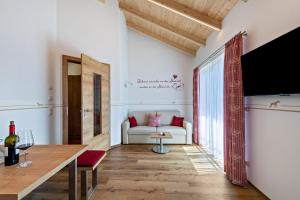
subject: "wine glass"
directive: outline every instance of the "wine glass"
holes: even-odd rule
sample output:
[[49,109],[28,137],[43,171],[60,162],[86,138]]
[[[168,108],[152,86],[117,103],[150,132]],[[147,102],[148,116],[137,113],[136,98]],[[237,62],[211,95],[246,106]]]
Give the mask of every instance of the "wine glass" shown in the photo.
[[24,156],[24,161],[19,163],[18,168],[25,168],[31,165],[32,161],[27,160],[27,155],[28,153],[26,151],[27,149],[34,145],[34,140],[32,132],[32,130],[25,130],[17,132],[18,137],[19,135],[19,140],[16,144],[16,148],[23,152]]
[[4,139],[0,139],[0,165],[3,161],[4,163],[4,159],[5,153],[4,147],[1,146],[1,144],[3,140]]

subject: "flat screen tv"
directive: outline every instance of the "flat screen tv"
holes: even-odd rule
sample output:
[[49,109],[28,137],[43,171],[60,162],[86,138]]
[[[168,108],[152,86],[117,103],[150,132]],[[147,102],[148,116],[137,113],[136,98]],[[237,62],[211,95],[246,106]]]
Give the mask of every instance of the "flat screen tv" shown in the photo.
[[300,94],[300,26],[297,29],[293,30],[266,44],[246,54],[241,57],[244,94],[245,96],[268,95],[281,95]]

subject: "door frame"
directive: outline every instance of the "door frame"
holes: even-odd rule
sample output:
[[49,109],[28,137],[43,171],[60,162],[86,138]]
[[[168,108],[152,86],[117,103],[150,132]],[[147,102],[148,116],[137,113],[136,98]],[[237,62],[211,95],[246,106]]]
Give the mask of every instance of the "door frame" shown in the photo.
[[74,57],[65,55],[62,55],[62,88],[63,106],[63,137],[63,144],[68,144],[68,64],[69,62],[79,64],[81,64],[81,58]]

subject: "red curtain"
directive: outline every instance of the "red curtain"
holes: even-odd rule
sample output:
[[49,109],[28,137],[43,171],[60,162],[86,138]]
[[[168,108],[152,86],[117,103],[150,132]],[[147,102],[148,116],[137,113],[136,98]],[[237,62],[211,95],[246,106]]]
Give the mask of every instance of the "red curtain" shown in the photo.
[[242,54],[243,50],[243,39],[242,34],[239,34],[226,43],[225,48],[224,75],[224,169],[229,180],[234,184],[244,186],[247,182],[245,160],[245,131],[244,101],[242,79],[241,62],[240,58]]
[[196,67],[193,72],[193,141],[195,144],[199,144],[199,107],[199,96],[200,78],[200,71],[199,67]]

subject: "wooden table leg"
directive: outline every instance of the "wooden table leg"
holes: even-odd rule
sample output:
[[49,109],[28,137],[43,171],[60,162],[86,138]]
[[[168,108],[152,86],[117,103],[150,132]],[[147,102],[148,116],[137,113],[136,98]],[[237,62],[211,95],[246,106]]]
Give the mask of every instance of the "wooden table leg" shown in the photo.
[[86,170],[82,170],[81,173],[81,200],[87,200],[88,198],[89,193],[88,184],[88,171]]
[[98,182],[98,171],[97,166],[92,172],[92,186],[94,190],[97,186]]
[[77,159],[73,160],[73,161],[69,163],[69,200],[77,200]]

